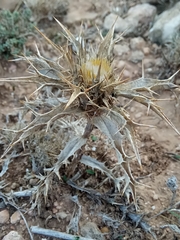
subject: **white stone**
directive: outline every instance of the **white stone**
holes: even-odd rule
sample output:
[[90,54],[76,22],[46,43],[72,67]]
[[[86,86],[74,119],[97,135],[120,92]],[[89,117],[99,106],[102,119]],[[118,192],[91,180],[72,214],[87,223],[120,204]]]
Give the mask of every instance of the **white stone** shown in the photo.
[[2,224],[6,223],[9,219],[9,211],[5,209],[5,210],[0,211],[0,224]]
[[144,48],[145,46],[145,42],[143,38],[141,37],[137,37],[135,38],[131,38],[130,43],[130,48],[133,50],[140,50]]
[[155,42],[159,44],[163,44],[168,42],[172,40],[172,39],[179,30],[180,24],[180,2],[179,2],[172,8],[167,10],[162,13],[157,17],[155,22],[149,33],[149,37],[152,42]]
[[144,55],[149,55],[150,53],[150,48],[148,47],[144,47],[143,50]]
[[69,215],[67,214],[63,211],[61,212],[56,213],[56,216],[61,219],[64,219]]
[[136,63],[143,60],[144,56],[144,53],[142,51],[138,50],[134,51],[133,51],[130,56],[129,59],[129,61]]
[[106,29],[110,29],[115,22],[115,31],[123,33],[124,31],[124,35],[141,36],[148,28],[150,24],[154,19],[156,14],[156,9],[154,6],[144,3],[146,4],[138,4],[135,6],[130,8],[127,14],[127,17],[123,19],[124,18],[118,17],[118,19],[117,20],[117,15],[113,13],[111,13],[105,17],[104,24],[104,28]]
[[2,240],[24,240],[24,239],[20,234],[19,236],[18,232],[14,231],[9,232],[6,236],[4,236]]
[[114,54],[118,56],[121,56],[125,54],[129,54],[129,52],[130,50],[128,45],[122,44],[116,44],[114,47]]
[[[115,31],[118,32],[124,32],[128,27],[128,23],[122,18],[114,13],[111,13],[105,17],[104,22],[104,28],[109,30],[113,25],[115,23]],[[114,22],[116,21],[116,23]]]

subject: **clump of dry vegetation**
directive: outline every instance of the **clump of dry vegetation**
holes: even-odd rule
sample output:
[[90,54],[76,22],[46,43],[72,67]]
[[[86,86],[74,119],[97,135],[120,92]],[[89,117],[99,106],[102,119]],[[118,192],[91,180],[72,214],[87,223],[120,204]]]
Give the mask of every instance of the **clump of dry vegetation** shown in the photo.
[[[173,76],[166,80],[148,79],[143,76],[137,80],[131,81],[121,78],[124,75],[116,76],[112,64],[112,52],[114,45],[119,39],[113,39],[114,31],[114,25],[103,39],[100,33],[101,42],[98,47],[94,49],[88,46],[83,38],[83,29],[77,38],[63,25],[57,20],[60,27],[67,40],[67,45],[63,47],[55,45],[52,41],[42,34],[51,46],[58,52],[59,56],[56,61],[43,57],[37,48],[37,56],[21,57],[29,63],[29,68],[30,76],[19,79],[5,79],[8,81],[28,83],[32,82],[37,84],[37,90],[33,92],[30,99],[25,100],[23,114],[19,119],[19,125],[16,130],[10,130],[11,134],[8,138],[9,144],[1,157],[2,161],[6,161],[8,155],[22,143],[24,149],[30,153],[33,169],[33,177],[36,176],[39,181],[36,188],[33,189],[34,197],[34,206],[40,206],[40,200],[42,195],[47,199],[49,189],[51,188],[54,177],[57,176],[59,180],[63,180],[77,189],[92,193],[92,189],[84,188],[84,184],[78,185],[77,180],[82,183],[80,179],[86,168],[92,168],[95,172],[100,171],[105,176],[102,180],[102,184],[108,180],[114,188],[116,193],[126,196],[127,201],[136,200],[135,191],[135,181],[131,173],[130,163],[135,157],[141,166],[141,160],[137,145],[136,124],[125,109],[124,106],[120,106],[118,98],[122,97],[146,106],[148,113],[151,109],[164,120],[179,134],[179,132],[173,124],[165,115],[161,109],[156,103],[156,91],[160,89],[173,90],[179,87],[173,83]],[[92,134],[95,129],[101,133],[104,138],[104,144],[106,148],[111,148],[116,157],[116,162],[103,162],[102,159],[96,159],[93,153],[88,146]],[[27,112],[32,112],[32,119],[29,123],[25,123],[23,119]],[[130,156],[126,149],[127,143],[131,148],[133,153]]]
[[50,1],[44,0],[25,0],[26,5],[33,11],[34,15],[37,19],[36,20],[38,21],[43,18],[47,18],[52,19],[53,16],[59,17],[66,13],[68,8],[68,0],[54,0]]

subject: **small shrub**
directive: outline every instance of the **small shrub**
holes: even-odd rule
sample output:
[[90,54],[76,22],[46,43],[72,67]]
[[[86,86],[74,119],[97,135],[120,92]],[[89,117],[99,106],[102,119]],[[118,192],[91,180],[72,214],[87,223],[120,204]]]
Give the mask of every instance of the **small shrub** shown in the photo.
[[15,11],[11,13],[10,11],[6,10],[1,10],[0,13],[0,52],[1,58],[3,58],[7,59],[15,55],[20,54],[26,41],[26,37],[28,33],[33,31],[33,24],[30,22],[31,12],[28,8],[26,8],[19,11]]

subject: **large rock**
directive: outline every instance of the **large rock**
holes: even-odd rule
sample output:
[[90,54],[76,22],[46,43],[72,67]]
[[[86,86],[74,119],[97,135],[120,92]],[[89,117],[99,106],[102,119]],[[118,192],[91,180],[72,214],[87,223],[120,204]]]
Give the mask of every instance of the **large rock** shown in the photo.
[[171,41],[175,34],[179,32],[180,28],[180,2],[178,2],[174,7],[170,9],[165,11],[157,17],[155,22],[149,33],[149,37],[151,41],[159,44],[163,44],[168,42]]
[[9,232],[6,236],[3,236],[5,237],[1,240],[24,240],[24,239],[20,234],[19,236],[18,232],[14,231]]
[[6,208],[5,210],[0,211],[0,224],[4,224],[4,223],[8,222],[9,218],[9,212]]
[[113,13],[107,15],[104,21],[104,28],[109,29],[111,28],[116,19],[115,30],[117,32],[124,32],[124,35],[133,36],[140,36],[145,33],[145,32],[149,27],[149,26],[154,20],[156,13],[156,7],[153,6],[149,4],[145,3],[146,4],[139,4],[135,6],[130,8],[127,14],[127,17],[123,19],[124,18],[118,17],[118,19],[117,19],[117,15]]

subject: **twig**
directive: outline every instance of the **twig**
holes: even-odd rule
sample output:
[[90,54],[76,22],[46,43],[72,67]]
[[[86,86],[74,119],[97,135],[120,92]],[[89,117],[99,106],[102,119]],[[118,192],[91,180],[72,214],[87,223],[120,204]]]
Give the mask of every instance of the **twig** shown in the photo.
[[10,194],[12,197],[20,198],[21,197],[31,197],[36,190],[36,188],[34,188],[30,189],[21,191],[14,192]]
[[48,236],[58,238],[64,240],[93,240],[93,239],[81,237],[76,235],[73,235],[61,232],[55,231],[48,229],[40,228],[37,226],[31,226],[31,229],[32,233]]

